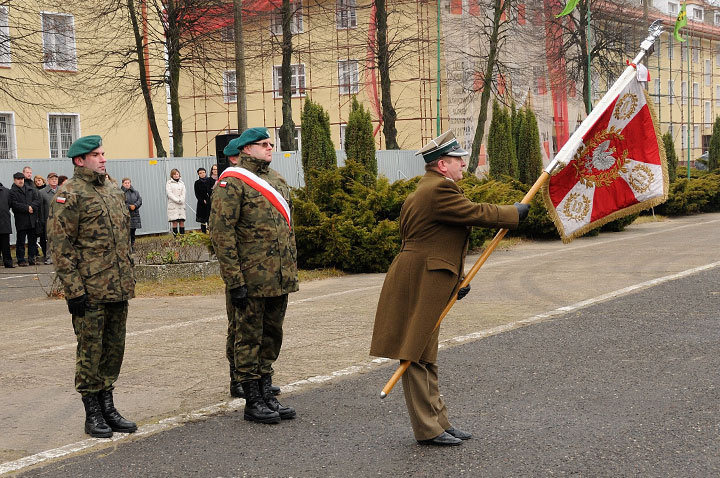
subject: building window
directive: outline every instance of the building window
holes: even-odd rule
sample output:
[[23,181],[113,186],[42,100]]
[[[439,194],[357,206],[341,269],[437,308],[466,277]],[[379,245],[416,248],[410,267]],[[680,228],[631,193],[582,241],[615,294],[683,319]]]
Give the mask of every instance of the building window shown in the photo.
[[338,30],[339,29],[357,28],[356,5],[356,0],[337,0],[336,5],[336,22]]
[[42,13],[43,47],[43,60],[44,68],[54,70],[76,71],[77,67],[77,63],[75,47],[74,24],[74,19],[72,15],[66,14],[58,14]]
[[344,150],[345,148],[345,136],[346,132],[347,124],[341,124],[340,127],[340,149]]
[[220,32],[221,41],[224,42],[234,43],[235,37],[234,24],[230,24],[222,28]]
[[13,115],[10,113],[0,113],[0,159],[14,159],[16,155],[14,137],[14,126]]
[[661,102],[660,101],[661,89],[660,84],[660,80],[655,78],[654,83],[654,88],[655,92],[654,97],[655,95],[654,101],[656,104]]
[[692,6],[692,14],[688,13],[688,18],[693,20],[696,21],[702,22],[704,17],[704,10],[701,8],[696,6]]
[[685,149],[687,146],[687,126],[682,124],[681,129],[681,148]]
[[711,102],[709,101],[705,101],[704,104],[704,122],[706,123],[706,127],[711,125],[712,121],[711,108]]
[[[296,126],[294,134],[294,145],[295,151],[301,151],[301,129]],[[280,141],[280,128],[274,128],[275,136],[275,151],[282,151]]]
[[711,61],[710,59],[706,59],[705,62],[705,70],[704,72],[705,86],[711,86],[711,76],[712,72]]
[[674,104],[674,80],[668,80],[668,104]]
[[699,125],[694,125],[693,128],[693,148],[697,148],[701,146],[700,139],[700,129]]
[[668,11],[671,15],[675,16],[677,15],[679,10],[678,9],[679,7],[677,3],[672,2],[668,2]]
[[684,104],[686,103],[688,94],[687,82],[682,80],[681,85],[681,103]]
[[[674,133],[673,130],[673,126],[671,123],[668,127],[668,133],[669,133],[672,138]],[[673,139],[674,141],[674,138]]]
[[79,136],[79,124],[78,115],[74,114],[49,114],[49,132],[50,154],[50,158],[61,158],[65,156],[70,146]]
[[694,82],[692,87],[693,99],[693,106],[698,106],[700,105],[699,90],[699,83]]
[[[290,6],[291,10],[293,11],[291,27],[291,33],[294,34],[303,33],[302,2],[300,1],[295,2],[291,1]],[[273,11],[271,18],[271,30],[274,35],[282,35],[282,9],[277,9]]]
[[356,94],[359,90],[358,60],[344,60],[342,61],[338,61],[338,69],[339,91],[340,94]]
[[699,56],[700,44],[699,40],[693,40],[692,53],[692,59],[693,63],[695,63],[699,62]]
[[9,31],[9,21],[8,6],[0,6],[0,67],[5,66],[10,66],[11,60],[10,47],[11,47]]
[[[291,66],[291,88],[292,96],[303,96],[305,91],[305,73],[304,64],[295,64]],[[273,68],[273,81],[274,97],[277,98],[282,96],[281,86],[281,65],[275,65]]]
[[715,99],[715,103],[716,107],[720,108],[720,85],[716,85]]
[[237,94],[236,71],[234,70],[227,70],[223,72],[223,95],[225,103],[233,103],[237,102]]
[[717,13],[717,11],[714,15],[714,24],[716,25],[720,25],[720,13]]

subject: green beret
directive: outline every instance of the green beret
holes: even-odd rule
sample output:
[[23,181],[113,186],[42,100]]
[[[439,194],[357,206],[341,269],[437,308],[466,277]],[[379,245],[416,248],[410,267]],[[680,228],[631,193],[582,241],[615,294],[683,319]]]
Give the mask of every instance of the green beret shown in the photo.
[[102,145],[102,138],[98,135],[91,135],[82,137],[73,142],[67,152],[67,157],[74,158],[90,152]]
[[237,138],[230,141],[223,151],[224,156],[236,156],[240,154],[240,150],[247,145],[262,140],[270,138],[267,128],[263,127],[256,127],[254,128],[250,128],[246,130]]
[[447,131],[431,141],[421,149],[414,154],[418,155],[422,155],[425,162],[429,163],[443,156],[451,156],[460,157],[470,154],[460,146],[452,131]]

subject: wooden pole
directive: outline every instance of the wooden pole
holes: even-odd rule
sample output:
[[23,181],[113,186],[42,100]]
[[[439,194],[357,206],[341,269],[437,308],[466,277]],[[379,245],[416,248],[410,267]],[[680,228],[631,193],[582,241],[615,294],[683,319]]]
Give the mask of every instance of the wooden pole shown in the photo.
[[[491,242],[466,275],[460,285],[460,288],[467,286],[472,280],[505,235],[509,230],[505,228],[501,228],[497,233]],[[390,392],[410,365],[410,361],[404,359],[381,391],[380,397],[385,398]],[[524,204],[529,204],[532,199],[540,188],[550,178],[550,173],[545,169],[535,183],[520,202]],[[442,312],[433,330],[434,331],[439,328],[440,324],[457,300],[457,296],[455,293]]]

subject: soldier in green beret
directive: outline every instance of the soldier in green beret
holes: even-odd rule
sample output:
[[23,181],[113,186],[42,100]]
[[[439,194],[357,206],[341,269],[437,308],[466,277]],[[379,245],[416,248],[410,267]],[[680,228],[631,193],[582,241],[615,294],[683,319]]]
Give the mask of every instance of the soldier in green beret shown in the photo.
[[399,222],[403,246],[387,272],[380,296],[376,314],[370,355],[410,361],[410,366],[402,377],[403,390],[415,438],[420,445],[453,446],[471,438],[471,434],[455,428],[450,423],[447,409],[439,392],[437,358],[439,329],[433,330],[441,313],[455,293],[459,301],[469,292],[470,286],[458,288],[464,276],[464,263],[472,226],[514,228],[527,214],[529,206],[521,203],[505,206],[473,202],[466,198],[455,182],[462,179],[467,152],[461,148],[453,133],[449,131],[434,139],[417,153],[424,158],[426,172],[402,206]]
[[212,241],[226,287],[226,305],[229,321],[226,348],[231,371],[231,395],[240,396],[240,388],[246,401],[244,416],[246,420],[262,423],[275,423],[296,417],[295,409],[281,405],[274,395],[272,383],[273,365],[279,354],[282,342],[282,328],[288,301],[288,294],[298,290],[295,237],[292,227],[289,187],[284,179],[270,167],[273,147],[266,128],[249,128],[225,147],[224,153],[232,165],[221,174],[213,192],[209,226]]
[[131,433],[137,430],[137,425],[123,417],[114,406],[113,397],[114,383],[118,378],[124,355],[128,302],[134,295],[135,280],[130,252],[130,219],[123,192],[107,177],[105,153],[100,135],[81,137],[71,145],[67,153],[75,165],[73,177],[59,188],[51,203],[47,226],[47,233],[56,273],[63,287],[77,340],[75,383],[76,390],[81,394],[86,413],[85,432],[94,437],[108,438],[115,432]]

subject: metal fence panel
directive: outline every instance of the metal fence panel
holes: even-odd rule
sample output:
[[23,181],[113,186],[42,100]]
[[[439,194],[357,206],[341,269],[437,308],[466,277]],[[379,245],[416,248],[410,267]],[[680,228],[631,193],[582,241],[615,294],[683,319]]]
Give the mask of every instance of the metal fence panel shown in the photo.
[[[167,220],[167,199],[165,191],[165,185],[173,168],[177,168],[186,187],[186,230],[200,229],[194,214],[197,204],[194,193],[194,183],[197,178],[196,170],[202,166],[209,172],[216,159],[212,157],[161,158],[143,159],[109,159],[106,165],[108,173],[120,184],[124,177],[130,178],[133,186],[140,194],[144,202],[140,210],[142,228],[137,231],[137,235],[170,232],[170,226]],[[413,151],[401,150],[384,150],[376,152],[378,164],[378,174],[386,176],[392,182],[424,174],[424,163]],[[33,174],[45,177],[51,172],[72,177],[74,167],[69,159],[36,159],[32,160],[0,160],[0,183],[9,188],[13,185],[12,175],[27,166],[33,168]],[[275,152],[273,156],[272,167],[285,178],[290,186],[296,188],[304,186],[301,152]],[[346,157],[344,150],[336,151],[338,166],[344,165]],[[14,233],[10,238],[13,245],[15,238]]]

